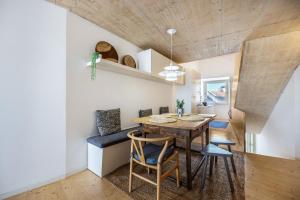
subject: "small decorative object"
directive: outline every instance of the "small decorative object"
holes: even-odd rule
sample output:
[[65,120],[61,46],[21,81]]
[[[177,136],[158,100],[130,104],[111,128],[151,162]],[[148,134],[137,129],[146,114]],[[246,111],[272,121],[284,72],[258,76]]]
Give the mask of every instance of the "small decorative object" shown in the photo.
[[99,55],[101,56],[98,52],[94,52],[91,57],[91,80],[95,80],[96,76],[96,61],[99,57]]
[[202,95],[200,97],[200,102],[199,106],[207,106],[206,98]]
[[178,98],[176,101],[177,113],[179,117],[183,117],[182,116],[184,112],[183,105],[184,107],[184,100],[181,100],[181,102]]
[[179,117],[182,117],[183,113],[183,109],[179,108],[178,107],[177,112]]
[[113,46],[109,43],[104,41],[99,41],[101,42],[98,42],[95,48],[95,52],[97,52],[101,54],[103,59],[109,60],[114,62],[118,63],[118,56],[117,52]]
[[122,60],[122,64],[133,68],[136,68],[136,63],[133,57],[129,55],[125,55]]

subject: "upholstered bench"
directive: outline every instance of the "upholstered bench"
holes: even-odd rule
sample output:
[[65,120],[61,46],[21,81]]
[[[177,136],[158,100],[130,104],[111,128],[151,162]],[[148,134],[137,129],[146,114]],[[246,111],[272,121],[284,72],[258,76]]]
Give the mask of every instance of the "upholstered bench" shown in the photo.
[[126,129],[116,133],[104,136],[99,135],[88,138],[87,140],[89,144],[92,144],[100,148],[103,148],[111,146],[129,140],[129,139],[127,135],[128,132],[134,130],[141,130],[141,127],[136,127],[132,128]]
[[130,141],[127,135],[128,132],[134,130],[140,130],[142,127],[137,127],[133,128],[127,129],[116,133],[104,136],[99,135],[91,137],[87,139],[88,145],[88,169],[96,174],[101,177],[102,177],[116,169],[121,166],[129,162],[130,150]]
[[132,128],[124,130],[121,130],[120,109],[114,109],[110,110],[97,110],[96,115],[97,119],[96,124],[98,131],[99,135],[94,136],[87,139],[88,145],[88,169],[93,172],[98,176],[102,177],[116,169],[121,166],[129,162],[130,150],[130,141],[127,135],[128,132],[137,129],[141,130],[141,127]]

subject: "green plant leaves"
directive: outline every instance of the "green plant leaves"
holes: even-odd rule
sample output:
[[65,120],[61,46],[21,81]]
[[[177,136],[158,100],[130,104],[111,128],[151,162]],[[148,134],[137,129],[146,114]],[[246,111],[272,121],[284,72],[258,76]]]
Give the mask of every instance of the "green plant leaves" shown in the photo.
[[99,53],[98,52],[94,52],[91,57],[91,80],[95,80],[96,76],[96,61],[99,57]]
[[184,99],[181,100],[181,102],[178,98],[176,101],[176,107],[182,109],[184,105]]

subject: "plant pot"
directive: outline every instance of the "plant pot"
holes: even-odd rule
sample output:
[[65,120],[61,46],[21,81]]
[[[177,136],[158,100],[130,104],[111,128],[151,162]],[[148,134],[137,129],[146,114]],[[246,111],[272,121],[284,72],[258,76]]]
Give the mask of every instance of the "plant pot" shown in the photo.
[[177,108],[177,110],[176,111],[178,116],[181,117],[182,117],[182,116],[184,113],[184,109],[182,108]]

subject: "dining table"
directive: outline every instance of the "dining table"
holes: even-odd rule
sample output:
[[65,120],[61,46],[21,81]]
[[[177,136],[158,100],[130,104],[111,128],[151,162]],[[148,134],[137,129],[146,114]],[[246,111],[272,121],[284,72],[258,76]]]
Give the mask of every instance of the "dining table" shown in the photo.
[[[192,172],[192,168],[191,164],[192,160],[191,151],[192,153],[191,145],[193,140],[197,137],[201,136],[202,140],[202,150],[204,146],[204,139],[207,146],[209,143],[209,122],[213,120],[216,115],[209,115],[209,117],[195,117],[199,119],[198,120],[190,116],[196,116],[196,114],[192,115],[187,115],[179,117],[175,114],[163,114],[161,115],[155,115],[144,117],[137,118],[133,120],[136,123],[142,124],[143,130],[147,129],[151,129],[155,128],[158,129],[161,135],[166,135],[173,136],[177,139],[183,139],[186,158],[186,179],[181,181],[186,185],[187,189],[192,190],[192,183],[194,178],[202,163],[198,166],[194,172]],[[159,120],[162,119],[166,119],[171,118],[174,120]]]

